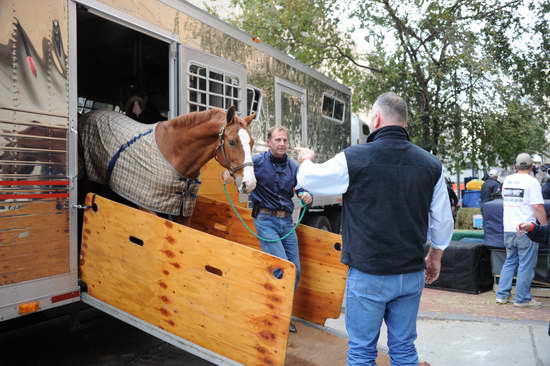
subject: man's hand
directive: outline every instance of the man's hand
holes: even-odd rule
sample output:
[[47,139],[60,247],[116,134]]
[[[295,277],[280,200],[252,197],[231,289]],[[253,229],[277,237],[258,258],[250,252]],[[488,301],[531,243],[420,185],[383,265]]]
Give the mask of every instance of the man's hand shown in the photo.
[[311,204],[313,199],[310,193],[308,192],[303,192],[298,195],[299,197],[299,198],[303,200],[305,204]]
[[443,253],[441,249],[430,248],[428,253],[425,259],[426,263],[425,278],[425,284],[431,284],[437,280],[439,276],[441,268],[441,260]]
[[233,178],[228,170],[224,170],[224,172],[222,174],[222,178],[225,183],[229,184],[233,184],[234,182],[234,178]]
[[301,163],[306,160],[313,160],[315,156],[315,154],[313,150],[306,148],[302,148],[296,147],[298,148],[294,149],[298,151],[298,157],[297,159],[299,163]]
[[520,234],[525,234],[525,233],[533,231],[535,227],[535,224],[531,222],[525,222],[517,225],[516,229],[519,235]]

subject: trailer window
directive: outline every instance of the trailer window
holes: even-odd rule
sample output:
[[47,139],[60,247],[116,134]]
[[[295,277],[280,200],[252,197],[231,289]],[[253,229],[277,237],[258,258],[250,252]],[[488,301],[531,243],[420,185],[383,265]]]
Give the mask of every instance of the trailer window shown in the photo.
[[188,100],[190,112],[208,110],[206,109],[214,107],[226,109],[234,104],[238,112],[240,109],[240,81],[239,77],[218,70],[212,69],[208,66],[192,63],[189,67],[189,81]]
[[324,94],[323,96],[322,109],[322,113],[323,117],[336,121],[342,124],[344,120],[345,108],[344,102],[332,96]]
[[261,90],[252,86],[248,86],[250,87],[247,87],[247,114],[251,114],[255,112],[257,117],[258,117],[260,112],[262,100],[262,95]]

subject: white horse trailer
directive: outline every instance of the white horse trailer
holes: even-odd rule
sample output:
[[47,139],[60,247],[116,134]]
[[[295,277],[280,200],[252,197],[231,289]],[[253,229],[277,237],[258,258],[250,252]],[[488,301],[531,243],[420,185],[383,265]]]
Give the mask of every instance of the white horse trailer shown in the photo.
[[[267,131],[272,126],[285,125],[289,130],[291,147],[306,146],[315,149],[321,162],[351,144],[351,94],[350,89],[271,47],[252,36],[184,1],[171,0],[50,0],[37,2],[13,0],[0,0],[0,322],[84,299],[110,313],[121,312],[81,292],[79,285],[79,222],[77,149],[78,115],[96,108],[148,115],[152,122],[214,107],[225,108],[235,104],[241,116],[255,111],[259,117],[251,126],[258,152],[264,149]],[[339,232],[341,197],[315,197],[313,207],[305,222],[310,225]],[[222,168],[209,163],[201,176],[203,183],[200,194],[225,201],[219,174]],[[162,330],[126,315],[121,316],[153,334],[168,337]],[[206,357],[220,364],[234,362],[225,356],[209,356],[206,349]],[[138,95],[142,103],[137,110],[127,101]],[[247,206],[247,199],[232,191],[232,196],[240,199],[240,206]],[[342,293],[339,289],[333,302],[340,306]],[[175,338],[174,343],[181,347],[181,339]],[[340,286],[345,276],[340,276],[337,281]]]

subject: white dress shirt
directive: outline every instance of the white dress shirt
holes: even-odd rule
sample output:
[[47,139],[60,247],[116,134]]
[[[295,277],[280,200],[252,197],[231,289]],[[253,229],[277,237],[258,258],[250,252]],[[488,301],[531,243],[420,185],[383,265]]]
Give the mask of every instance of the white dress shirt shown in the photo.
[[[297,177],[298,187],[304,188],[314,195],[328,195],[343,194],[347,191],[349,184],[349,178],[347,161],[344,152],[340,152],[331,159],[321,164],[316,164],[306,159],[301,165],[298,171]],[[427,236],[433,248],[442,250],[446,249],[449,244],[452,237],[454,224],[450,204],[448,193],[444,178],[442,173],[434,189],[429,215],[429,224]]]

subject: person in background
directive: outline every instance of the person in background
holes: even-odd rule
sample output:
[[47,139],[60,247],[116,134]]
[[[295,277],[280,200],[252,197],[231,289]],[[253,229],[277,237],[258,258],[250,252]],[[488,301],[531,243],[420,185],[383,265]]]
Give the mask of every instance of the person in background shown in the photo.
[[533,163],[531,156],[526,153],[520,153],[516,159],[516,173],[506,177],[502,187],[503,203],[503,221],[504,243],[506,250],[506,258],[501,270],[496,299],[496,304],[505,304],[509,303],[514,275],[517,269],[516,292],[513,306],[522,307],[539,307],[541,303],[533,299],[530,290],[538,255],[538,243],[531,240],[527,235],[516,235],[518,225],[525,222],[535,223],[536,219],[541,225],[546,225],[547,221],[540,183],[531,175]]
[[447,189],[449,197],[450,202],[453,221],[456,221],[456,217],[458,210],[459,199],[458,198],[454,190],[453,189],[451,181],[448,178],[446,181]]
[[501,184],[498,180],[499,172],[497,168],[492,168],[488,174],[488,178],[482,186],[480,196],[480,200],[481,204],[490,201],[494,199],[501,198]]
[[542,191],[543,199],[550,199],[550,175],[547,173],[544,179],[542,186]]
[[[548,225],[544,225],[536,224],[532,222],[524,222],[518,225],[517,230],[518,235],[526,234],[532,241],[542,244],[550,245],[550,229]],[[550,337],[550,320],[549,322],[548,334]]]
[[[346,326],[349,337],[347,366],[362,366],[375,365],[377,346],[382,320],[387,324],[389,353],[392,365],[418,365],[418,355],[414,343],[417,337],[416,324],[421,295],[425,282],[431,284],[438,278],[441,266],[441,258],[452,237],[453,227],[449,198],[441,164],[436,157],[410,142],[407,130],[407,105],[404,99],[392,92],[379,95],[369,114],[368,124],[371,132],[365,144],[353,145],[322,164],[313,164],[314,152],[303,148],[298,158],[301,165],[297,177],[298,185],[315,194],[324,195],[343,194],[343,241],[342,262],[349,266],[346,293]],[[425,258],[424,245],[430,240],[430,248]]]

